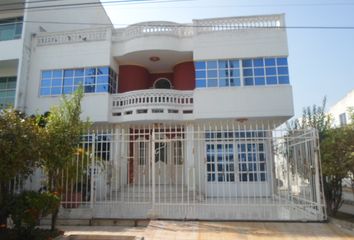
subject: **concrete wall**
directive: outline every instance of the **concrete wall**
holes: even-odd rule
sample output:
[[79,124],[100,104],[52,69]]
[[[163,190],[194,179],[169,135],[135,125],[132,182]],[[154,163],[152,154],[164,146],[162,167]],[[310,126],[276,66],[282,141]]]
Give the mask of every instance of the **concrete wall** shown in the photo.
[[339,117],[340,114],[346,113],[346,117],[347,123],[350,123],[351,121],[352,120],[348,117],[350,116],[348,111],[350,107],[354,108],[354,90],[352,90],[343,98],[336,103],[330,108],[328,112],[330,113],[333,118],[334,122],[334,126],[340,126],[340,122]]

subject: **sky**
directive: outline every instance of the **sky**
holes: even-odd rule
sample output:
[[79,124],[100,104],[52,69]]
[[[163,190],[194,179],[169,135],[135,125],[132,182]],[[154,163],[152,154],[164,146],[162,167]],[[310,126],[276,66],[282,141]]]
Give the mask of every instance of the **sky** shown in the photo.
[[[123,4],[110,3],[105,6],[107,12],[112,21],[117,27],[147,21],[171,21],[181,23],[190,23],[192,19],[222,17],[255,15],[285,13],[286,26],[319,26],[354,27],[354,0],[348,0],[178,0],[154,0],[161,2],[136,4],[136,1]],[[321,105],[323,97],[327,96],[327,109],[354,89],[354,28],[352,29],[287,29],[289,56],[289,68],[290,80],[293,90],[295,116],[301,116],[303,107],[309,106],[314,104]]]

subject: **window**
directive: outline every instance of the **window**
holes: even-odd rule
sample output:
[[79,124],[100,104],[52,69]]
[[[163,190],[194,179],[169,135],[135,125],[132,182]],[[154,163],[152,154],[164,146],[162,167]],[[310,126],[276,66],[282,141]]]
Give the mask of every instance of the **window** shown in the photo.
[[341,114],[340,113],[339,118],[340,126],[345,126],[347,124],[346,113],[345,112]]
[[[266,164],[266,152],[264,140],[265,133],[262,131],[244,131],[230,132],[215,131],[211,132],[206,132],[205,136],[206,138],[206,160],[207,182],[247,182],[266,181],[266,175],[267,171]],[[236,174],[238,174],[238,178],[235,177]],[[237,170],[235,166],[239,166]]]
[[0,20],[0,41],[3,41],[17,39],[21,38],[22,30],[23,17],[19,17],[17,18],[6,19]]
[[107,67],[90,67],[88,68],[64,69],[46,70],[42,71],[41,76],[40,96],[52,96],[64,94],[70,94],[74,92],[82,84],[85,93],[103,92],[116,93],[117,91],[117,83],[116,74],[111,68]]
[[15,102],[16,82],[16,76],[12,76],[14,77],[0,77],[0,109],[3,108],[5,108],[11,105],[13,106]]
[[244,86],[269,85],[282,84],[289,84],[289,79],[287,58],[283,57],[263,58],[245,59],[241,60],[237,59],[213,60],[205,61],[199,61],[195,62],[195,68],[196,88],[221,87],[235,87],[243,85]]

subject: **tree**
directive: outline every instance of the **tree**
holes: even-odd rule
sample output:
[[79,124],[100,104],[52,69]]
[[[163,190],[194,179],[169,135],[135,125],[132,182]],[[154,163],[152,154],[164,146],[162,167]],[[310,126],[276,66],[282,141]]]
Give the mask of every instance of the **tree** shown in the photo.
[[[42,165],[48,177],[47,187],[50,192],[54,192],[60,196],[61,196],[63,188],[61,185],[61,178],[63,172],[72,161],[76,153],[83,134],[89,127],[88,121],[85,122],[80,119],[81,109],[81,101],[83,97],[83,91],[81,87],[69,98],[63,95],[60,105],[51,108],[50,113],[45,119],[45,123],[42,129],[42,137],[43,139],[41,147],[41,157]],[[58,205],[52,216],[51,230],[54,230],[56,225],[56,221],[60,205]]]
[[6,213],[2,211],[4,209],[4,199],[10,194],[9,183],[17,177],[24,179],[31,174],[34,168],[38,163],[39,150],[40,140],[38,128],[35,119],[26,117],[25,115],[11,108],[1,110],[0,115],[0,210],[0,220],[6,219]]

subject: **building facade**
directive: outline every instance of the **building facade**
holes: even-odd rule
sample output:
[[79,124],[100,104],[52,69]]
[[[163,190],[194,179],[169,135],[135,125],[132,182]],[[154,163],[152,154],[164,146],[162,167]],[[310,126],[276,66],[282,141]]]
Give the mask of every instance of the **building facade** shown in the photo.
[[350,110],[354,108],[354,90],[351,90],[348,94],[337,102],[331,107],[330,108],[328,112],[333,118],[334,123],[333,123],[335,127],[340,127],[345,125],[351,122],[350,115]]
[[[88,218],[166,218],[181,219],[322,220],[326,220],[318,154],[317,133],[313,130],[298,132],[280,131],[278,127],[293,116],[293,100],[288,67],[288,51],[284,15],[271,15],[202,19],[186,24],[170,22],[142,22],[122,28],[114,28],[102,7],[98,5],[94,8],[59,8],[55,2],[27,1],[25,10],[12,10],[0,20],[0,103],[4,106],[13,104],[16,108],[29,114],[49,112],[51,106],[58,104],[61,95],[73,93],[81,84],[84,88],[83,117],[94,121],[93,130],[83,137],[82,152],[67,170],[77,169],[77,173],[70,177],[64,173],[62,181],[64,189],[61,217]],[[39,172],[27,181],[26,188],[38,189],[43,177]],[[86,1],[77,0],[68,2],[81,4]],[[43,4],[50,6],[41,11]]]

